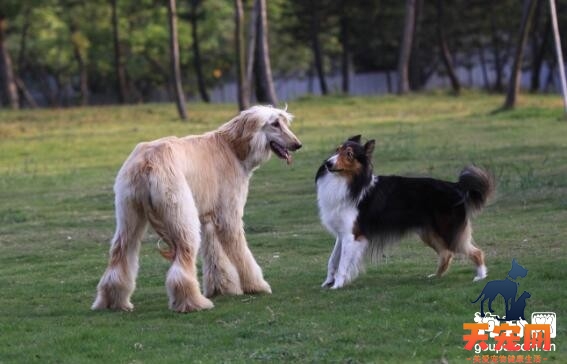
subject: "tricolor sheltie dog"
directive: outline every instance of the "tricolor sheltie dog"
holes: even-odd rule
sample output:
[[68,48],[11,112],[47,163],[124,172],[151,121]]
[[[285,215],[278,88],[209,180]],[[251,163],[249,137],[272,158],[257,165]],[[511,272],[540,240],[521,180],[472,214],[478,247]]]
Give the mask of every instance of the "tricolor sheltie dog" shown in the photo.
[[447,270],[455,253],[462,253],[469,257],[477,267],[474,281],[484,279],[487,274],[483,252],[473,243],[470,219],[473,214],[480,211],[494,192],[495,184],[491,174],[475,166],[466,167],[460,174],[458,182],[450,182],[429,178],[412,178],[396,176],[374,176],[371,159],[375,144],[373,139],[361,145],[361,135],[350,138],[337,148],[336,152],[325,161],[317,172],[316,179],[319,213],[322,223],[337,239],[328,263],[327,277],[321,286],[337,289],[355,279],[362,266],[366,251],[381,251],[386,244],[398,241],[407,233],[414,232],[428,245],[438,253],[439,261],[436,273],[430,276],[442,276]]

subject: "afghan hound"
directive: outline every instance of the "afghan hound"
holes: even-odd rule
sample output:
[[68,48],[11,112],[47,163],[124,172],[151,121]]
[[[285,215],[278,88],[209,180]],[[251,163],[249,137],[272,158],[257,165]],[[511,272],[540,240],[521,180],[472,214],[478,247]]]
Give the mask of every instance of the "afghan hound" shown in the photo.
[[[268,106],[256,106],[244,111],[217,129],[199,136],[169,137],[138,144],[119,170],[114,187],[115,196],[116,230],[111,243],[108,265],[97,287],[97,295],[91,309],[108,309],[134,310],[130,298],[135,289],[141,239],[149,223],[168,247],[160,249],[161,254],[172,263],[165,279],[170,309],[180,312],[186,312],[212,308],[213,304],[208,298],[221,294],[238,295],[245,293],[271,293],[271,286],[264,280],[262,271],[248,247],[242,221],[251,176],[254,170],[270,158],[272,152],[291,164],[291,152],[301,148],[301,142],[289,128],[293,116],[286,111]],[[196,265],[201,242],[203,263],[203,295],[200,290]]]

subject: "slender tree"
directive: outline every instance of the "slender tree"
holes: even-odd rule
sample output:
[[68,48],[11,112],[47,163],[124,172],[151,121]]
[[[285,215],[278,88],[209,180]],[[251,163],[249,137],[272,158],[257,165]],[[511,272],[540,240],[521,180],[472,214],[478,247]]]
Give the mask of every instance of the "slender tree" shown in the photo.
[[342,49],[341,54],[341,89],[344,94],[348,94],[350,87],[350,68],[351,54],[350,31],[350,25],[348,12],[348,8],[347,0],[342,0],[340,3],[340,7],[339,9],[340,13],[339,17],[340,27],[340,40]]
[[257,22],[259,7],[259,1],[255,1],[251,8],[250,12],[248,28],[247,44],[248,46],[247,50],[246,63],[246,82],[248,94],[248,102],[250,102],[252,95],[252,91],[254,84],[254,79],[255,59],[257,40],[256,42],[257,34]]
[[492,13],[489,14],[490,19],[491,39],[493,55],[494,62],[495,78],[493,89],[496,91],[502,91],[504,87],[503,86],[503,65],[502,67],[503,62],[501,53],[501,49],[503,46],[500,41],[498,33],[499,31],[495,24],[495,20],[494,18],[496,15]]
[[398,63],[398,94],[405,94],[410,91],[409,78],[409,69],[413,39],[414,35],[416,16],[416,0],[406,0],[405,11],[404,29],[403,32],[402,41],[400,47]]
[[20,77],[16,76],[15,75],[15,79],[17,87],[20,92],[22,97],[19,99],[23,99],[31,108],[37,108],[38,106],[35,100],[30,92],[27,88],[24,82]]
[[431,67],[434,62],[433,60],[426,57],[428,53],[422,46],[424,43],[425,37],[422,35],[425,30],[423,28],[424,4],[424,0],[415,0],[414,24],[411,47],[408,71],[410,90],[418,90],[424,86],[428,77],[427,74],[434,72],[435,68]]
[[520,90],[521,64],[522,66],[523,55],[527,42],[529,31],[536,6],[537,0],[525,0],[523,13],[515,55],[514,57],[512,71],[504,105],[504,109],[510,109],[515,107],[517,96]]
[[[29,33],[29,29],[31,25],[31,11],[32,7],[29,6],[25,8],[23,15],[24,18],[21,33],[20,44],[20,48],[17,60],[17,67],[20,73],[23,73],[27,66],[26,52],[27,50],[27,40]],[[38,106],[35,100],[22,79],[16,74],[14,75],[15,79],[16,85],[19,91],[20,104],[23,108],[24,103],[23,100],[32,108],[37,108]]]
[[321,93],[324,95],[328,95],[328,89],[324,71],[323,58],[322,53],[322,49],[319,38],[320,28],[320,11],[319,4],[316,4],[314,0],[309,0],[310,14],[310,28],[311,48],[313,53],[314,59],[314,65],[318,76]]
[[187,114],[184,94],[182,86],[179,56],[179,50],[177,26],[177,19],[176,0],[168,0],[168,18],[170,35],[169,36],[170,59],[171,77],[173,82],[174,88],[175,99],[179,115],[182,120],[187,120]]
[[[22,74],[26,71],[28,61],[26,57],[27,49],[27,44],[31,22],[31,16],[32,6],[25,6],[23,10],[23,21],[20,34],[20,47],[16,63],[19,73]],[[16,82],[19,92],[20,105],[23,107],[23,99],[33,108],[37,108],[37,104],[26,86],[24,81],[20,77],[16,75]]]
[[277,106],[277,98],[273,81],[268,42],[268,20],[267,15],[266,0],[256,0],[258,5],[257,20],[256,53],[255,64],[256,70],[255,74],[256,78],[256,97],[259,102],[266,102]]
[[88,104],[89,97],[88,74],[86,57],[86,50],[83,45],[83,40],[78,27],[76,20],[72,19],[70,21],[69,27],[71,34],[71,41],[73,49],[73,54],[77,62],[79,73],[79,78],[80,104],[84,106]]
[[114,57],[114,63],[116,82],[116,87],[119,103],[125,103],[128,99],[128,88],[126,78],[126,72],[122,57],[122,49],[120,41],[119,24],[117,6],[117,0],[110,0],[111,8],[111,20],[113,37]]
[[551,22],[548,18],[545,23],[541,40],[539,41],[535,31],[534,36],[532,52],[533,58],[531,70],[530,92],[537,92],[540,87],[540,79],[541,69],[546,52],[550,44],[552,27]]
[[0,68],[2,71],[2,77],[0,77],[3,81],[4,85],[3,84],[4,91],[8,99],[9,104],[12,109],[19,109],[19,99],[16,81],[16,77],[13,69],[11,57],[7,45],[6,33],[7,25],[7,18],[0,8]]
[[234,36],[236,61],[237,83],[237,95],[239,110],[247,109],[250,105],[249,88],[249,84],[246,77],[246,59],[244,37],[244,13],[242,0],[234,0],[235,10],[235,32]]
[[461,87],[460,82],[455,72],[451,54],[448,46],[445,33],[444,12],[444,7],[445,5],[443,0],[437,0],[437,33],[439,44],[440,51],[442,60],[446,71],[451,83],[452,88],[454,93],[458,95]]
[[478,49],[479,60],[480,62],[482,72],[484,88],[489,91],[490,87],[487,68],[486,61],[484,53],[484,47],[481,45]]
[[190,0],[191,10],[190,18],[191,28],[191,33],[193,41],[192,43],[193,57],[194,66],[197,79],[198,89],[202,100],[207,103],[211,101],[210,100],[206,87],[202,68],[202,64],[200,50],[200,42],[198,28],[199,8],[201,4],[202,0]]

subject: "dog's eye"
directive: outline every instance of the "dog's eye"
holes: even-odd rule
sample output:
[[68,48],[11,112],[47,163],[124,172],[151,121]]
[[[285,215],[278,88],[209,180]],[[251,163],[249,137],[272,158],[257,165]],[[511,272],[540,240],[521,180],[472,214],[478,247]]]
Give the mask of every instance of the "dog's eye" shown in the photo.
[[276,128],[280,128],[281,126],[279,121],[276,121],[272,123],[272,126]]

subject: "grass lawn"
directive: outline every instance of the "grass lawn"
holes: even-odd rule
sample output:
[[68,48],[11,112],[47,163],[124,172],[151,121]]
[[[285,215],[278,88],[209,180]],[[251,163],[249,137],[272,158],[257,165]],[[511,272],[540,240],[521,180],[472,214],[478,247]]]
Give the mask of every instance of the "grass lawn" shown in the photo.
[[[10,112],[0,111],[0,363],[99,363],[338,362],[447,362],[472,363],[475,353],[463,350],[463,323],[471,321],[479,306],[471,304],[486,283],[472,283],[473,265],[458,258],[443,279],[426,279],[436,268],[436,254],[412,236],[386,252],[386,257],[346,288],[336,291],[320,289],[334,240],[321,226],[317,215],[314,175],[321,161],[346,137],[357,134],[377,140],[374,162],[377,174],[429,175],[454,181],[462,166],[472,162],[491,168],[498,180],[498,195],[491,205],[474,221],[475,239],[486,254],[490,280],[505,278],[514,257],[529,271],[517,290],[531,292],[525,315],[538,311],[554,311],[558,316],[556,352],[539,353],[543,362],[567,362],[567,123],[559,96],[523,96],[516,111],[494,113],[504,98],[473,93],[457,98],[436,94],[400,97],[346,98],[338,97],[306,99],[290,103],[290,111],[296,115],[293,129],[304,144],[291,167],[274,158],[253,174],[245,218],[248,242],[274,292],[268,295],[214,298],[214,310],[183,315],[168,311],[164,282],[168,264],[156,251],[157,236],[151,230],[143,241],[137,289],[133,297],[135,312],[90,312],[97,282],[106,266],[108,243],[114,231],[113,182],[118,169],[137,142],[169,135],[197,134],[214,128],[235,114],[235,105],[189,105],[190,123],[178,122],[173,104]],[[497,298],[494,307],[503,305]]]

